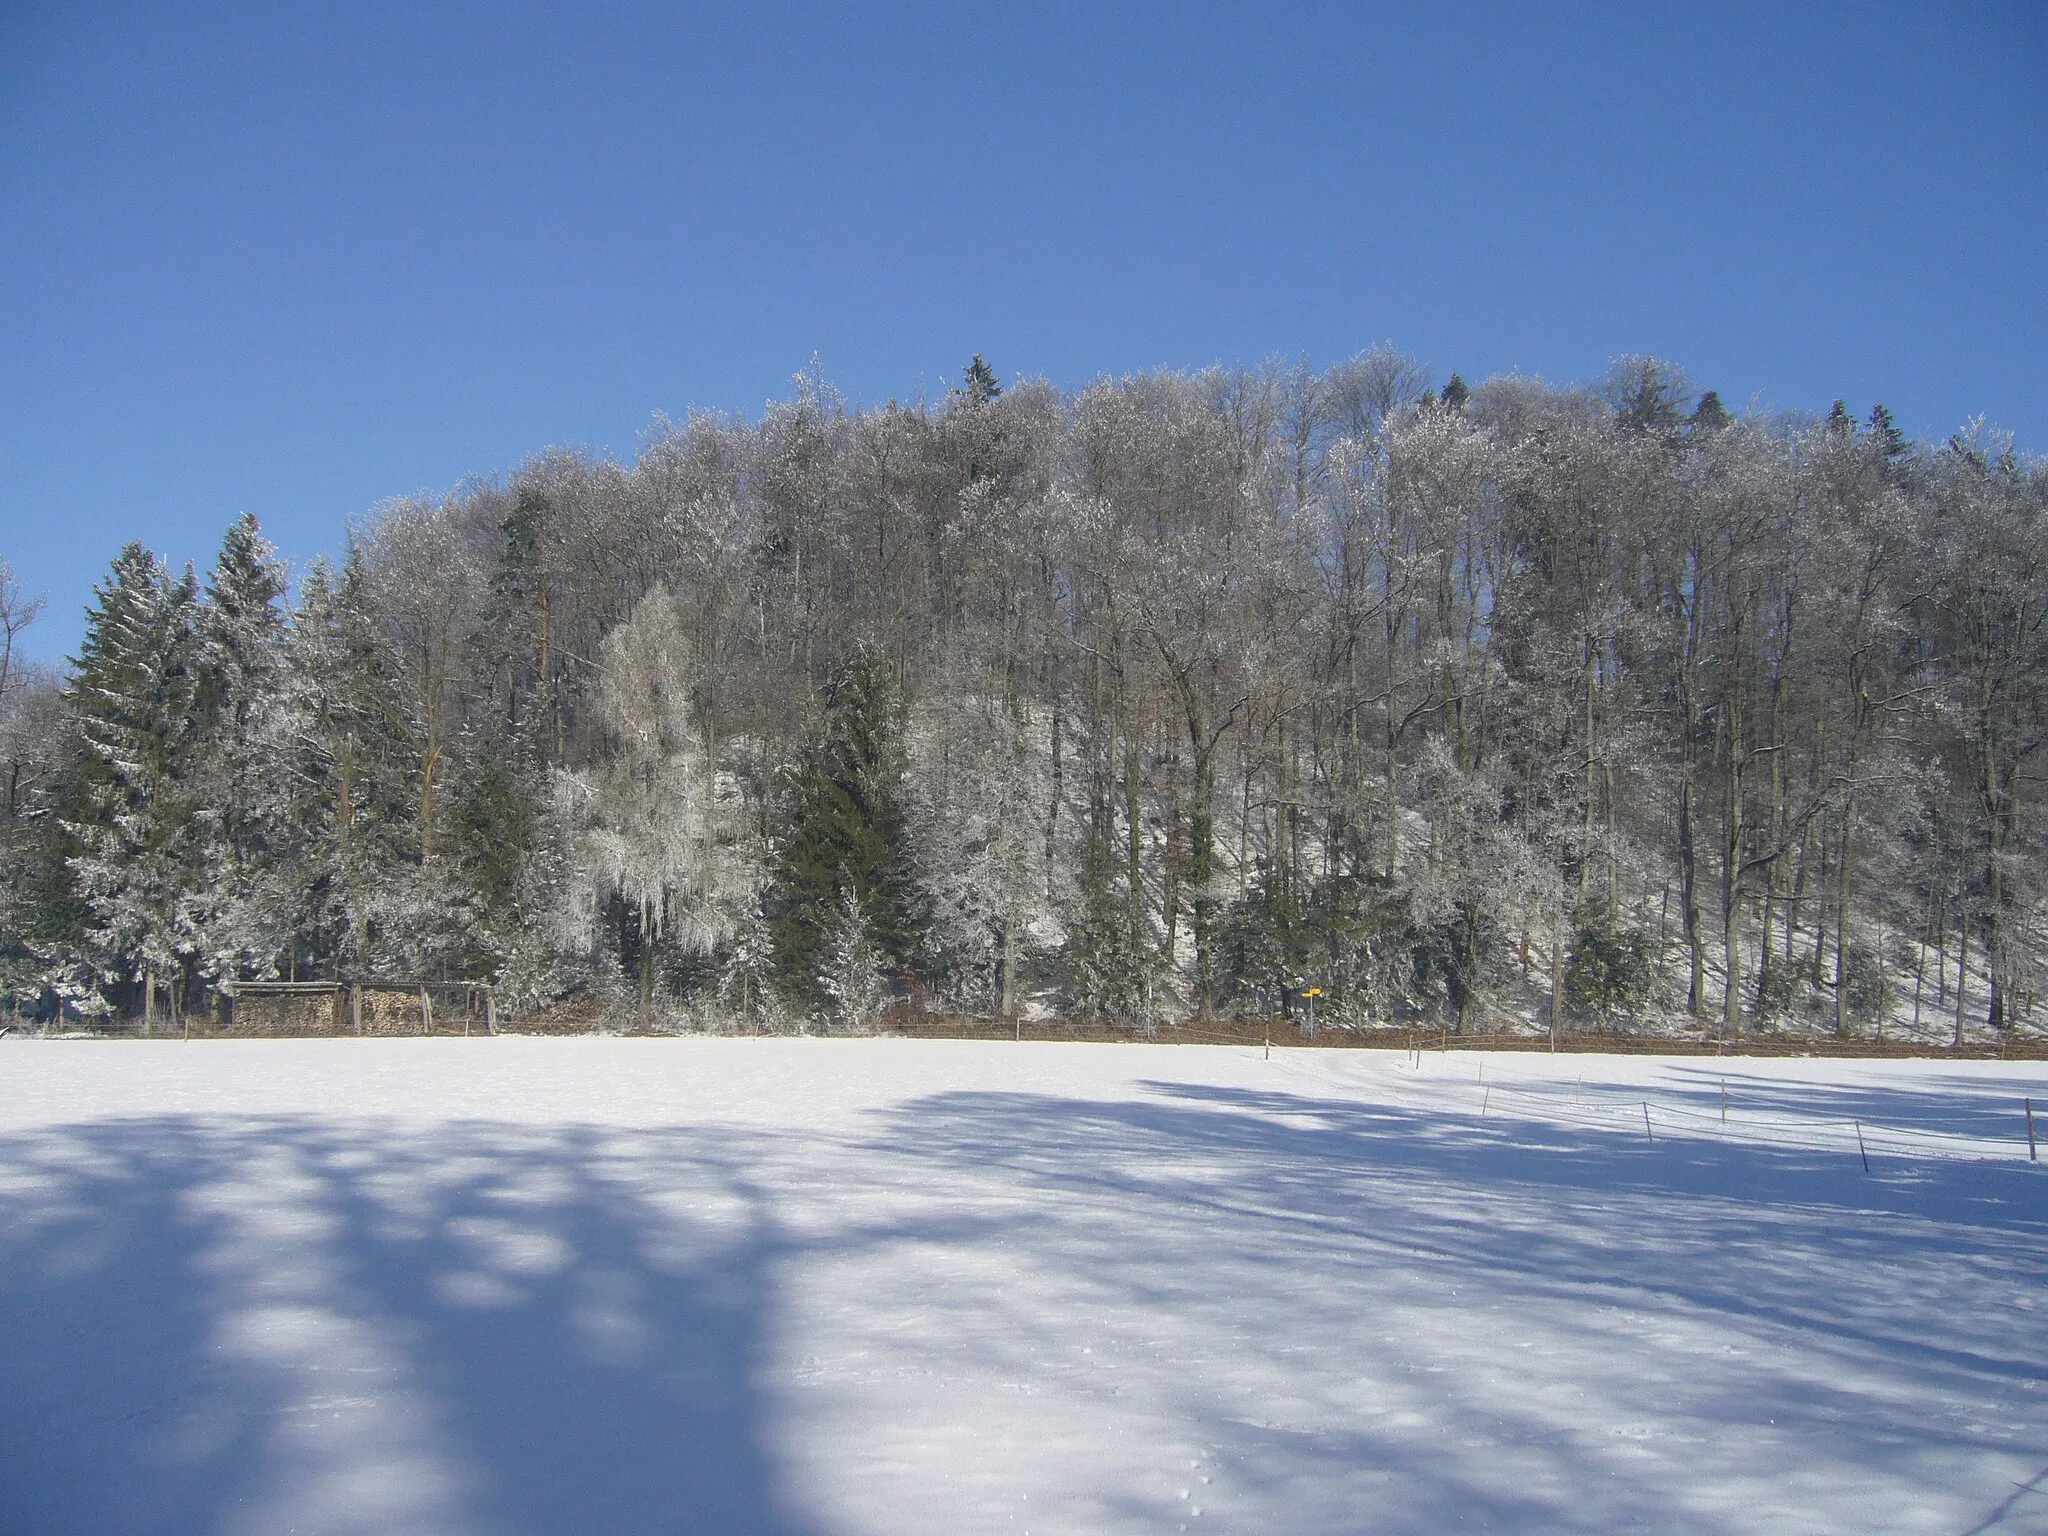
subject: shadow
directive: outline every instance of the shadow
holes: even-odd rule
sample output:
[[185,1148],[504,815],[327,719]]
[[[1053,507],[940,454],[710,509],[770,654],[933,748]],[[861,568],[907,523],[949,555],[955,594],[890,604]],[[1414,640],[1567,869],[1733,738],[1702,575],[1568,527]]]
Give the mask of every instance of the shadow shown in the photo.
[[0,1143],[0,1308],[10,1339],[0,1358],[0,1529],[43,1536],[63,1532],[693,1532],[802,1536],[814,1528],[782,1500],[758,1378],[772,1267],[783,1247],[732,1136],[471,1125],[417,1131],[294,1120],[156,1118],[13,1136]]
[[1671,1063],[1666,1074],[1677,1091],[1690,1091],[1698,1107],[1708,1111],[1717,1106],[1721,1079],[1728,1081],[1731,1108],[1844,1122],[1855,1119],[1880,1127],[1994,1141],[2023,1152],[2026,1144],[2025,1100],[2032,1098],[2038,1136],[2048,1142],[2048,1072],[2041,1065],[1986,1062],[1974,1073],[1918,1071],[1889,1080],[1881,1073],[1853,1081],[1812,1082],[1755,1071],[1716,1073],[1688,1063]]
[[[983,1171],[1050,1224],[1021,1241],[1057,1261],[1092,1307],[1175,1322],[1196,1334],[1189,1356],[1229,1366],[1172,1370],[1175,1418],[1196,1425],[1238,1500],[1295,1530],[1739,1531],[1772,1525],[1768,1509],[1729,1494],[1741,1482],[1816,1489],[1826,1466],[1848,1491],[1904,1486],[1929,1509],[1927,1463],[1975,1469],[1953,1501],[1957,1515],[2039,1446],[1991,1447],[1969,1415],[1988,1403],[2032,1404],[2048,1354],[2048,1316],[2013,1309],[2048,1280],[2048,1188],[2019,1171],[1979,1164],[1932,1165],[1893,1180],[1865,1178],[1852,1159],[1793,1150],[1671,1141],[1649,1145],[1569,1126],[1234,1087],[1150,1081],[1151,1098],[1096,1101],[989,1091],[938,1094],[891,1111],[873,1145],[938,1177]],[[1369,1429],[1373,1412],[1247,1414],[1241,1380],[1288,1380],[1293,1402],[1315,1399],[1300,1361],[1316,1355],[1359,1404],[1426,1388],[1407,1428]],[[1643,1439],[1671,1444],[1672,1457],[1619,1456],[1614,1438]],[[1020,1360],[1058,1336],[1051,1318],[1041,1336],[1013,1338]],[[1805,1510],[1797,1529],[1846,1528]]]
[[[1839,1154],[1673,1139],[1651,1143],[1552,1121],[1262,1087],[1263,1061],[1214,1058],[1237,1084],[1078,1076],[1071,1091],[857,1092],[844,1110],[792,1107],[784,1129],[368,1122],[321,1116],[146,1116],[0,1136],[0,1533],[660,1533],[820,1536],[828,1529],[943,1531],[1668,1532],[1883,1529],[1911,1509],[1920,1530],[2021,1529],[2048,1430],[2042,1362],[2048,1359],[2048,1186],[2026,1168],[1928,1161],[1872,1178]],[[786,1054],[768,1076],[719,1078],[720,1092],[791,1093]],[[835,1070],[885,1075],[899,1058],[837,1052]]]

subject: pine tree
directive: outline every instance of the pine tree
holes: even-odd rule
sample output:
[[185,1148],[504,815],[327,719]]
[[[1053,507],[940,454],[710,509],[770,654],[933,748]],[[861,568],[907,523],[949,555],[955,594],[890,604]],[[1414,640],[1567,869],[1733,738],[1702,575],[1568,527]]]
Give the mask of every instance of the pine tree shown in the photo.
[[1077,898],[1066,919],[1067,941],[1065,957],[1077,999],[1090,1016],[1137,1024],[1149,1031],[1158,1017],[1160,954],[1127,892],[1116,888],[1117,857],[1102,837],[1089,833],[1081,849]]
[[289,935],[288,907],[275,883],[293,828],[278,813],[285,798],[284,761],[273,729],[283,657],[284,621],[278,605],[286,590],[285,569],[251,515],[245,514],[229,528],[209,579],[197,622],[195,705],[203,900],[198,915],[204,927],[205,967],[215,977],[268,974]]
[[1670,364],[1654,358],[1631,356],[1615,360],[1606,389],[1620,423],[1629,429],[1651,433],[1666,433],[1675,428],[1684,417],[1683,406],[1687,391],[1683,374]]
[[887,992],[883,954],[864,905],[852,888],[841,891],[840,909],[826,934],[823,965],[816,980],[833,1017],[842,1027],[857,1032],[866,1028],[879,1010]]
[[509,968],[520,970],[527,990],[546,990],[543,959],[532,949],[548,925],[544,920],[561,895],[563,849],[550,798],[545,746],[538,720],[515,725],[493,712],[465,731],[449,798],[449,824],[454,837],[451,876],[455,889],[456,922],[450,927],[451,961],[464,975],[501,975]]
[[287,640],[279,728],[290,788],[284,812],[298,833],[288,877],[303,941],[339,975],[353,980],[371,975],[380,920],[394,908],[393,889],[412,867],[418,844],[408,835],[416,762],[388,637],[371,610],[360,552],[352,551],[339,572],[317,562],[302,583],[302,599]]
[[1455,412],[1462,411],[1470,397],[1470,391],[1460,375],[1454,372],[1445,385],[1441,397],[1443,405],[1448,409]]
[[1867,421],[1867,430],[1882,456],[1887,469],[1910,452],[1910,443],[1894,421],[1892,414],[1883,403],[1873,405]]
[[549,501],[541,486],[522,483],[501,526],[503,544],[490,580],[490,589],[478,635],[485,665],[505,678],[508,694],[508,711],[515,729],[524,730],[529,716],[539,725],[533,739],[542,747],[546,762],[559,761],[561,749],[561,721],[552,676],[556,660],[552,623],[553,576],[549,569]]
[[996,374],[986,363],[980,353],[976,353],[965,373],[963,385],[959,392],[971,406],[987,405],[1002,395],[1003,389]]
[[1701,394],[1688,420],[1690,428],[1696,432],[1710,432],[1717,431],[1729,425],[1732,419],[1722,403],[1717,391],[1709,389]]
[[769,1006],[776,973],[775,966],[774,937],[757,901],[748,901],[737,912],[720,979],[720,999],[743,1019],[752,1022]]
[[158,558],[137,542],[122,550],[88,615],[86,635],[67,694],[78,723],[81,759],[68,829],[78,849],[69,862],[90,915],[86,941],[91,963],[103,982],[143,981],[145,1012],[153,1011],[159,982],[172,982],[172,1008],[180,1006],[179,983],[201,950],[194,912],[198,846],[194,774],[197,707],[195,667],[197,583],[189,570],[174,579]]
[[818,1008],[828,1000],[819,984],[848,893],[858,902],[879,953],[894,967],[908,963],[917,947],[925,907],[913,869],[903,797],[903,773],[898,696],[885,664],[876,652],[862,647],[833,667],[823,729],[790,776],[788,824],[778,850],[766,904],[781,982],[794,1001]]
[[1843,436],[1853,434],[1854,424],[1846,408],[1844,401],[1838,398],[1833,402],[1825,419],[1825,427],[1832,434]]

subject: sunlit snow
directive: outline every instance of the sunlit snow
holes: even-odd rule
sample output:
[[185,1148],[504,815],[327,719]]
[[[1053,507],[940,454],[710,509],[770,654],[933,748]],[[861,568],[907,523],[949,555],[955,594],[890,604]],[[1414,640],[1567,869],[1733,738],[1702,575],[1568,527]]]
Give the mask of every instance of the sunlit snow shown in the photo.
[[1687,1059],[843,1040],[0,1041],[0,1530],[11,1532],[639,1533],[1288,1532],[2048,1532],[2048,1174],[2028,1161],[2023,1100],[2048,1108],[2048,1065]]

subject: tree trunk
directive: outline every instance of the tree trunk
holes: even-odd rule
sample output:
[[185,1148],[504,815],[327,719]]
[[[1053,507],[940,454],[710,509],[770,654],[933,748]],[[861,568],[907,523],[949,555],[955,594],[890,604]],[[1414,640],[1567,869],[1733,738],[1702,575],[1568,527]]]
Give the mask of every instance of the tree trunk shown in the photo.
[[1554,1049],[1562,1028],[1564,992],[1564,918],[1561,900],[1553,909],[1550,954],[1550,1028],[1551,1042]]
[[1679,802],[1679,847],[1682,935],[1688,951],[1689,963],[1687,1011],[1694,1018],[1705,1017],[1704,947],[1698,885],[1694,774],[1689,741],[1683,758]]
[[1840,1038],[1848,1038],[1850,1031],[1847,996],[1847,919],[1852,877],[1856,800],[1853,777],[1854,769],[1852,748],[1851,784],[1844,806],[1841,844],[1838,855],[1835,900],[1835,1033]]
[[1189,879],[1193,936],[1195,947],[1197,1017],[1208,1018],[1212,1003],[1211,921],[1213,912],[1213,893],[1210,888],[1214,855],[1214,822],[1213,799],[1214,749],[1196,712],[1187,712],[1192,772],[1192,802],[1189,808]]
[[1969,927],[1967,910],[1959,910],[1957,929],[1957,948],[1958,970],[1954,1012],[1954,1047],[1960,1049],[1964,1043],[1965,1019],[1965,1000]]

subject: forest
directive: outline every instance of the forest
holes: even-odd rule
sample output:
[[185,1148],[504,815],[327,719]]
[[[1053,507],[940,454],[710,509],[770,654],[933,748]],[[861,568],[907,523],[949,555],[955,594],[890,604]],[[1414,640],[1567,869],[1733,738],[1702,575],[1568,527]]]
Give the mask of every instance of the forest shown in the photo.
[[204,574],[129,543],[97,586],[79,653],[60,669],[17,660],[38,604],[0,580],[0,991],[13,1015],[93,1029],[222,1014],[236,981],[411,978],[489,982],[508,1017],[576,1007],[607,1026],[863,1032],[911,1015],[1084,1020],[1149,1032],[1163,1020],[1293,1016],[1313,989],[1318,1022],[1339,1028],[1425,1020],[1445,1028],[2000,1038],[2035,1028],[2044,899],[2042,760],[2048,720],[2048,468],[1979,422],[1938,444],[1907,440],[1888,413],[1733,411],[1664,361],[1625,358],[1596,386],[1436,377],[1384,346],[1322,370],[1300,363],[1107,377],[1073,393],[974,363],[943,399],[852,410],[815,366],[758,417],[656,418],[632,463],[552,449],[506,475],[382,503],[349,526],[338,557],[289,573],[250,515],[234,520]]

